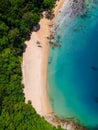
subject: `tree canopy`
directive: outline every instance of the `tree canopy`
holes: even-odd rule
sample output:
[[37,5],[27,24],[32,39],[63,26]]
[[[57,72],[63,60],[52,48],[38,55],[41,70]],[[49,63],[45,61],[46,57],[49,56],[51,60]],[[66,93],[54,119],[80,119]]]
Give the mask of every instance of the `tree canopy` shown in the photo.
[[[22,55],[24,46],[24,42],[30,33],[33,27],[34,26],[38,23],[40,19],[40,15],[44,10],[48,9],[50,10],[54,6],[55,0],[0,0],[0,130],[55,130],[57,129],[55,128],[45,121],[44,118],[39,116],[36,112],[29,101],[27,104],[24,101],[23,85],[21,84],[22,76],[21,67]],[[61,128],[59,128],[56,130],[61,130]]]

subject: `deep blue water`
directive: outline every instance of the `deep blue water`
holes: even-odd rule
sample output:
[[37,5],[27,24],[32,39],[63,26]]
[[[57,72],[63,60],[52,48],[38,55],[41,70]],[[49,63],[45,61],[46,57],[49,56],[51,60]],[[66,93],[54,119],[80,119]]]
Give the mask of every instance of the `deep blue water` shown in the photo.
[[[56,35],[56,41],[61,44],[61,48],[51,47],[50,52],[48,70],[48,89],[50,100],[51,105],[53,110],[60,118],[64,118],[73,117],[77,120],[82,124],[88,127],[92,130],[95,128],[98,130],[98,8],[98,4],[89,3],[88,6],[89,11],[88,12],[84,17],[78,16],[73,16],[71,17],[65,13],[64,17],[62,16],[59,15],[56,22],[57,26],[59,26]],[[65,6],[62,10],[64,13],[68,7]]]

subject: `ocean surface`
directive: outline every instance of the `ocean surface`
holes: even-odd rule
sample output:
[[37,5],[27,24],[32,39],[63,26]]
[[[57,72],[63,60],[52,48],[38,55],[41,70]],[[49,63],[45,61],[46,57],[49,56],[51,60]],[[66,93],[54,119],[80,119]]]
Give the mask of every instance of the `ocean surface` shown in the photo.
[[81,123],[82,125],[87,126],[89,130],[98,130],[98,1],[96,0],[92,1],[88,0],[85,0],[85,5],[82,6],[84,8],[82,13],[81,4],[80,6],[79,4],[79,8],[73,10],[73,6],[77,6],[71,4],[72,0],[66,0],[56,20],[54,28],[55,40],[57,43],[61,44],[61,47],[57,47],[51,46],[50,49],[49,59],[48,70],[48,90],[50,101],[51,106],[54,112],[59,118],[64,119],[69,118],[73,118],[77,121]]

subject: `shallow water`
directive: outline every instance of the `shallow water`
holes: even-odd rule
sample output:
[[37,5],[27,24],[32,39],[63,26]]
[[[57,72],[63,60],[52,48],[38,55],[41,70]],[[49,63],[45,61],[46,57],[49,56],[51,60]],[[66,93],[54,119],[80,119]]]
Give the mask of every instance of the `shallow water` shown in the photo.
[[53,47],[51,46],[49,58],[48,73],[48,90],[50,99],[50,103],[55,114],[64,119],[64,118],[73,117],[77,120],[82,124],[86,126],[90,129],[92,130],[96,128],[96,130],[98,129],[98,3],[92,3],[90,0],[86,1],[88,12],[83,16],[78,16],[74,14],[72,14],[72,10],[70,9],[70,5],[67,1],[61,10],[61,14],[58,15],[55,25],[57,26],[57,29],[55,34],[56,38],[56,42],[61,44],[61,48]]

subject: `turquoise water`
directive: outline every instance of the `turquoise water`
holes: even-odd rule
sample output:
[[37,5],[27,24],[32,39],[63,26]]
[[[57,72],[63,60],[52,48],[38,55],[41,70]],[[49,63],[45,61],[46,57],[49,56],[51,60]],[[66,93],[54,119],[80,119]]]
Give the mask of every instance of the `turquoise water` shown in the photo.
[[[61,44],[61,48],[53,47],[51,46],[49,58],[48,73],[48,89],[50,100],[51,106],[56,115],[63,119],[71,117],[73,117],[82,124],[86,126],[91,130],[98,130],[98,3],[92,3],[92,2],[88,0],[87,3],[87,7],[88,11],[84,16],[80,16],[75,14],[72,14],[72,10],[70,8],[70,4],[66,3],[64,5],[61,10],[61,14],[58,16],[55,24],[57,27],[56,33],[55,34],[56,38],[56,42]],[[68,11],[69,8],[69,13]]]

